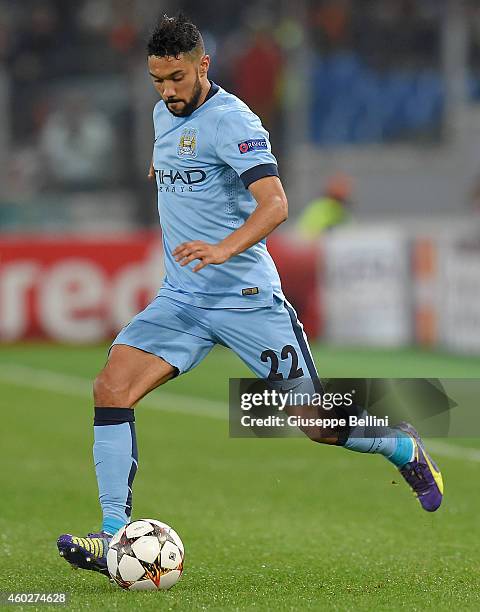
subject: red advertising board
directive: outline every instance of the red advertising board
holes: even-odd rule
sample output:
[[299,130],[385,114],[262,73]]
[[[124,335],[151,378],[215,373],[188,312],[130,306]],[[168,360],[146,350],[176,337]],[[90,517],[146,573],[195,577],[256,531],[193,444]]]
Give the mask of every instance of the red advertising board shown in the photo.
[[59,237],[17,236],[0,238],[0,341],[11,341],[40,337],[62,342],[86,343],[104,340],[118,330],[154,296],[164,276],[160,235],[154,231],[124,235],[89,237],[64,236]]
[[[60,342],[83,343],[99,342],[111,337],[151,300],[158,290],[164,277],[163,259],[160,233],[152,231],[111,236],[61,236],[57,237],[23,236],[0,237],[0,342],[13,342],[26,339],[44,338]],[[319,329],[318,266],[318,248],[311,245],[306,247],[279,234],[269,241],[269,248],[278,266],[286,295],[296,308],[308,334],[314,338]]]
[[322,249],[319,241],[304,243],[294,236],[280,233],[273,235],[268,241],[268,249],[275,262],[281,278],[283,290],[288,300],[292,303],[309,338],[313,339],[320,336],[323,325],[323,318],[321,308]]

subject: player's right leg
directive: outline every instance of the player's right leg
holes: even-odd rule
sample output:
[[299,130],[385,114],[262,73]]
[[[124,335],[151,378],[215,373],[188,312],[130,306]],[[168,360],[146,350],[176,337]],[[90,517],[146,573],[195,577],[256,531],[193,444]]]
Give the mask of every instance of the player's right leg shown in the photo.
[[117,345],[112,348],[107,364],[95,381],[94,388],[95,411],[94,426],[94,459],[99,491],[99,498],[103,513],[103,524],[100,532],[90,534],[86,537],[77,537],[70,534],[63,534],[57,541],[59,552],[71,565],[84,569],[89,569],[109,575],[106,565],[106,555],[110,538],[121,527],[129,522],[131,512],[133,480],[137,469],[138,459],[135,429],[134,405],[148,392],[171,379],[176,373],[175,367],[157,356],[126,345]]
[[72,566],[98,571],[107,575],[106,556],[109,540],[116,531],[130,521],[132,506],[132,487],[138,464],[134,411],[135,404],[149,392],[178,374],[186,371],[198,364],[214,345],[213,339],[209,337],[204,328],[193,324],[188,317],[188,307],[166,298],[158,298],[120,332],[112,346],[107,364],[96,379],[94,385],[95,414],[94,425],[94,459],[100,499],[103,515],[103,523],[100,531],[83,538],[65,534],[58,539],[57,544],[60,553]]

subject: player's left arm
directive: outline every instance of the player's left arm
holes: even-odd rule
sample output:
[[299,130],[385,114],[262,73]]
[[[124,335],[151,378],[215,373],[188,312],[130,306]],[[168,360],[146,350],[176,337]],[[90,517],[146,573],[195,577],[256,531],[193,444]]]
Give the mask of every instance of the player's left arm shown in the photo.
[[246,107],[240,107],[223,114],[217,126],[215,145],[216,153],[219,159],[235,171],[257,202],[257,206],[242,226],[235,230],[217,244],[211,244],[201,241],[192,241],[179,245],[173,253],[179,265],[184,266],[196,259],[201,260],[192,270],[197,272],[209,264],[221,264],[256,244],[267,236],[281,223],[286,220],[288,208],[287,199],[278,174],[277,161],[271,150],[268,133],[263,127],[259,118]]
[[232,257],[246,250],[266,237],[279,225],[288,218],[288,202],[280,179],[275,176],[268,176],[260,179],[251,184],[249,188],[257,203],[257,207],[243,225],[217,244],[211,244],[201,241],[192,241],[181,244],[173,252],[175,259],[182,267],[198,258],[201,262],[192,269],[195,273],[210,264],[222,264]]

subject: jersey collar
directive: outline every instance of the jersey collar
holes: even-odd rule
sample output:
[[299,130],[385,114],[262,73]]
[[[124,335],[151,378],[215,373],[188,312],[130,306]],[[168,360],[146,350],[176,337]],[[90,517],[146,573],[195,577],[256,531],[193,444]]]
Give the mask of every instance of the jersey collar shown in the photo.
[[212,81],[209,81],[211,86],[204,103],[208,101],[211,98],[218,92],[220,88],[217,84]]

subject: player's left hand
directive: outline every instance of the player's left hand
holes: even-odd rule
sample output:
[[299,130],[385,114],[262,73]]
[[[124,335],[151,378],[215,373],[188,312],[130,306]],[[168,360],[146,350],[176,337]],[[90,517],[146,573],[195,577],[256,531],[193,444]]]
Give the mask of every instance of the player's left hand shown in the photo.
[[195,259],[199,259],[200,263],[193,268],[193,272],[197,272],[206,266],[210,264],[218,265],[223,263],[229,259],[230,255],[225,247],[220,244],[211,244],[201,241],[193,241],[180,244],[174,249],[173,255],[182,268]]

